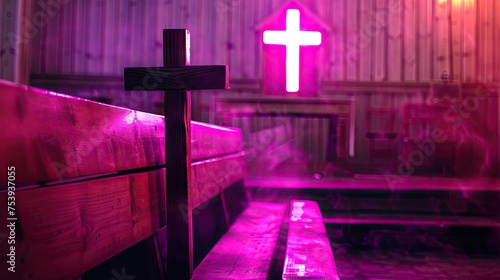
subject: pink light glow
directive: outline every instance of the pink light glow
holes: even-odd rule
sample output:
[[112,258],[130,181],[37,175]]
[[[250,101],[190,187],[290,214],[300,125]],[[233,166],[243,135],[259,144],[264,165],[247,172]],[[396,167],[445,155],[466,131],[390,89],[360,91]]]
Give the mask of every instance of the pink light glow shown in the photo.
[[266,30],[263,34],[263,41],[265,44],[280,45],[286,45],[286,88],[287,92],[297,92],[299,89],[299,52],[300,46],[316,46],[320,45],[322,40],[320,32],[314,31],[300,31],[300,12],[296,9],[288,9],[286,16],[286,30],[282,31],[272,30]]

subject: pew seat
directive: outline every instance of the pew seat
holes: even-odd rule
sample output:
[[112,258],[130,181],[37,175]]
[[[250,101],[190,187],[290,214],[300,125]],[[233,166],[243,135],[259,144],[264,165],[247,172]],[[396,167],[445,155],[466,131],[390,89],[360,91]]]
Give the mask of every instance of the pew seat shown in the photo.
[[235,279],[247,280],[254,279],[269,279],[268,276],[273,258],[273,255],[283,221],[286,208],[286,204],[279,204],[255,202],[251,202],[248,206],[214,247],[201,263],[194,271],[193,280],[199,280],[212,279],[210,280]]

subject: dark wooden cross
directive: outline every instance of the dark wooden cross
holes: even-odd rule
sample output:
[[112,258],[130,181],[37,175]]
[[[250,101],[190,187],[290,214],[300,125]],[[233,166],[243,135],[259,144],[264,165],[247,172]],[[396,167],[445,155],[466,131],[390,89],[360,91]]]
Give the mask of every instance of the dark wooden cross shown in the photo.
[[[188,206],[187,215],[180,210],[180,205],[191,205],[188,200],[191,196],[191,157],[190,152],[191,144],[190,140],[191,106],[190,90],[213,89],[229,89],[228,67],[224,65],[206,66],[189,66],[190,50],[190,32],[185,29],[170,29],[163,30],[164,56],[164,67],[138,68],[125,68],[124,74],[125,90],[157,91],[161,90],[165,91],[164,99],[165,135],[166,184],[167,188],[166,196],[167,252],[167,279],[190,279],[193,271],[193,244],[192,209]],[[187,223],[184,216],[188,218]]]

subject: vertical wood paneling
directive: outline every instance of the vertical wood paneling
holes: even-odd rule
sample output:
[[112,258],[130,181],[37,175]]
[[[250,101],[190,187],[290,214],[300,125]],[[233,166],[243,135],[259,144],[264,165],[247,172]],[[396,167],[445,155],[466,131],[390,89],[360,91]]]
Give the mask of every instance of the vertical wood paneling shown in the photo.
[[[48,17],[45,12],[47,9],[47,5],[43,4],[45,2],[39,2],[43,5],[37,5],[38,9],[35,12],[32,19],[34,24],[38,26],[39,29],[43,31],[47,39],[46,38],[45,44],[46,50],[51,50],[45,52],[45,58],[48,63],[45,66],[46,71],[50,73],[55,73],[59,70],[58,67],[59,63],[58,62],[60,49],[59,46],[59,38],[62,37],[61,27],[58,23],[58,18]],[[51,30],[47,30],[48,25],[52,26]]]
[[[102,50],[100,42],[101,40],[101,27],[100,23],[101,19],[101,13],[102,9],[100,0],[93,0],[88,2],[88,7],[90,14],[90,20],[86,23],[88,27],[88,35],[87,39],[85,43],[86,47],[84,55],[86,62],[86,73],[102,73],[102,70],[100,68],[99,57],[101,56]],[[135,41],[141,41],[140,39]]]
[[240,54],[243,53],[244,48],[241,43],[240,36],[241,36],[240,31],[241,31],[239,21],[244,19],[240,17],[240,12],[241,6],[239,2],[236,4],[231,5],[233,6],[228,6],[228,13],[227,15],[229,20],[227,25],[228,39],[228,53],[230,57],[231,66],[234,67],[234,71],[232,71],[231,76],[233,78],[241,78],[242,74]]
[[431,58],[431,49],[432,47],[430,39],[432,35],[432,5],[431,1],[427,0],[421,0],[417,2],[418,15],[417,20],[418,30],[417,34],[419,43],[418,48],[418,58],[417,65],[418,69],[417,76],[418,74],[417,81],[423,80],[426,81],[430,80],[430,70],[429,70],[432,65],[430,62]]
[[390,56],[387,61],[388,71],[388,81],[397,81],[401,80],[401,62],[400,58],[402,53],[401,45],[402,37],[402,32],[400,24],[400,18],[403,11],[403,7],[399,0],[389,0],[389,11],[388,46],[388,52]]
[[[493,14],[492,34],[493,44],[492,42],[493,50],[493,60],[492,58],[493,64],[492,66],[493,70],[493,79],[491,80],[495,81],[500,80],[500,63],[499,53],[498,46],[500,46],[500,40],[499,42],[500,32],[500,22],[499,18],[500,14],[499,9],[500,11],[500,5],[497,1],[493,1],[493,10],[492,8]],[[499,78],[495,78],[495,77],[499,77]]]
[[482,11],[484,7],[483,3],[477,1],[476,6],[475,13],[476,15],[475,20],[476,18],[475,25],[476,29],[475,32],[475,40],[476,62],[475,66],[476,70],[476,79],[479,81],[483,81],[484,74],[482,70],[482,65],[484,62],[482,53],[483,49],[481,45],[484,36],[482,35],[484,34],[482,26],[482,22],[483,20],[481,19]]
[[327,2],[329,4],[326,11],[325,18],[332,26],[332,32],[328,39],[326,57],[329,58],[328,67],[327,79],[336,80],[342,80],[344,73],[343,61],[345,56],[344,55],[344,30],[345,14],[343,14],[345,1],[339,0],[334,0]]
[[[71,60],[73,55],[71,50],[72,44],[71,36],[73,35],[72,22],[72,7],[73,3],[70,2],[60,8],[60,15],[55,18],[59,18],[59,24],[62,29],[61,35],[58,40],[61,47],[60,58],[60,69],[57,70],[66,73],[71,73]],[[101,46],[101,49],[105,47],[106,46]],[[62,41],[60,38],[63,38]]]
[[352,1],[346,1],[345,6],[346,10],[345,17],[345,40],[346,50],[344,55],[346,56],[346,64],[345,68],[346,74],[345,80],[357,80],[358,76],[359,70],[356,66],[359,62],[359,41],[358,10],[358,0],[354,0]]
[[464,21],[463,34],[464,38],[463,43],[463,51],[464,51],[462,59],[462,70],[464,78],[464,81],[472,81],[476,80],[476,75],[477,71],[476,66],[477,55],[476,48],[477,48],[476,43],[476,4],[473,2],[464,0],[463,23]]
[[[74,13],[76,21],[75,29],[73,31],[75,35],[76,42],[75,57],[74,73],[84,73],[84,64],[85,58],[84,53],[84,47],[86,39],[87,25],[87,21],[91,20],[87,17],[87,13],[88,5],[83,1],[77,1],[77,5],[78,4]],[[125,48],[116,48],[116,51],[120,52]],[[123,54],[120,54],[120,57],[126,58],[127,56]],[[123,29],[119,29],[118,32],[122,32]],[[41,66],[43,67],[44,62]]]
[[498,2],[498,0],[484,0],[483,5],[485,7],[484,11],[484,15],[482,16],[483,22],[482,21],[483,26],[482,27],[484,31],[483,36],[483,40],[480,44],[484,47],[482,52],[483,56],[483,64],[482,62],[484,77],[484,81],[489,82],[493,82],[493,68],[494,64],[493,57],[493,48],[498,48],[498,45],[493,45],[494,42],[493,37],[493,28],[494,24],[493,11],[493,2]]
[[[251,54],[255,51],[255,46],[259,45],[260,41],[257,34],[255,30],[255,26],[256,24],[254,16],[255,5],[255,1],[241,1],[242,8],[241,9],[244,14],[244,18],[241,30],[240,39],[243,46],[243,54]],[[241,65],[242,69],[242,78],[248,78],[253,77],[257,67],[260,65],[255,63],[255,57],[248,55],[240,55],[242,59]]]
[[451,66],[453,75],[453,80],[461,80],[463,75],[461,75],[462,61],[463,44],[461,43],[463,40],[462,32],[463,28],[463,18],[461,15],[461,11],[463,11],[463,1],[462,0],[456,1],[451,6],[452,15],[451,20],[451,29],[450,36],[449,40],[451,45],[451,57],[453,62]]
[[439,77],[445,72],[450,75],[449,66],[449,45],[448,18],[448,2],[453,0],[447,0],[437,3],[436,8],[435,27],[437,32],[435,32],[436,47],[437,63],[437,72],[435,73],[436,77]]
[[359,64],[363,66],[359,68],[359,80],[372,80],[372,66],[373,62],[372,55],[372,48],[375,35],[376,32],[374,23],[371,19],[372,13],[372,0],[363,0],[358,2],[359,4],[359,27],[358,32],[359,40],[358,44],[359,48]]
[[415,36],[416,25],[415,22],[415,0],[405,0],[404,3],[403,21],[404,29],[403,47],[404,57],[403,65],[404,73],[404,81],[412,81],[416,80],[416,66],[417,62],[416,51],[416,47],[418,43],[418,37]]
[[[326,54],[332,46],[329,46],[329,39],[322,37],[322,42],[323,48],[319,48],[318,53],[319,51],[319,57],[324,58],[324,63],[320,63],[318,66],[318,80],[325,80],[329,78],[329,55]],[[319,1],[315,7],[315,11],[318,16],[323,19],[326,19],[326,12],[330,7],[331,2]],[[324,34],[327,35],[329,34]]]
[[[119,16],[117,7],[117,3],[114,1],[105,1],[104,12],[102,23],[103,24],[102,28],[101,43],[102,41],[101,49],[102,55],[101,64],[102,74],[110,74],[114,72],[112,66],[115,65],[117,60],[116,53],[114,50],[108,47],[112,44],[117,41],[117,31],[116,20]],[[109,61],[110,63],[106,63]]]
[[372,19],[374,22],[376,30],[373,45],[374,53],[372,58],[374,66],[374,80],[379,81],[383,81],[387,80],[387,60],[388,37],[387,33],[389,24],[388,20],[388,11],[387,0],[375,0],[374,3],[374,9]]
[[[229,20],[230,20],[227,15],[227,7],[222,4],[218,3],[216,6],[216,11],[217,15],[216,20],[216,33],[218,38],[216,48],[217,55],[216,58],[216,63],[230,63],[228,54],[228,42],[227,38],[228,32],[228,28],[227,28]],[[231,67],[230,78],[232,78],[232,73],[236,70]]]

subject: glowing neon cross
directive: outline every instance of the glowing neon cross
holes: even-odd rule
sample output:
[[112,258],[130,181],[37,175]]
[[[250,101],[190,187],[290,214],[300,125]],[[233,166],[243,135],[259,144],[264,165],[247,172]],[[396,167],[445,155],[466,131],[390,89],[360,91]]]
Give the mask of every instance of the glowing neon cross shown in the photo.
[[297,92],[299,89],[299,52],[300,46],[317,46],[321,44],[321,33],[316,31],[300,31],[300,12],[296,9],[288,9],[286,15],[286,31],[268,30],[263,32],[263,41],[265,44],[282,45],[286,45],[286,88],[287,92]]

